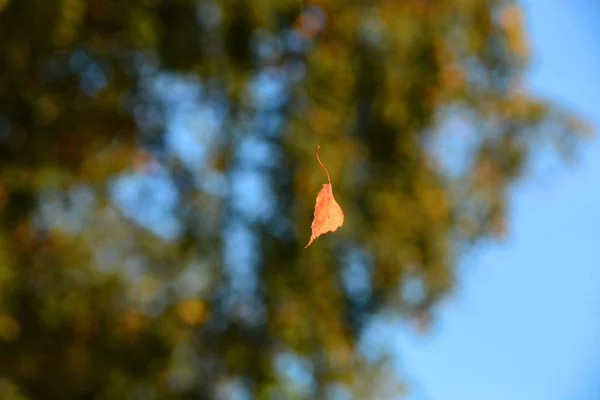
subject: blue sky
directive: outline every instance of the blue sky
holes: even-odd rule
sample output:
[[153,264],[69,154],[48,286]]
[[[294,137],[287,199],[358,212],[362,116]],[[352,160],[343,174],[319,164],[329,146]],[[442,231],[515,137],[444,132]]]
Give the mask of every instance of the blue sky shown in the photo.
[[[527,178],[515,188],[510,209],[510,234],[506,242],[482,249],[463,261],[460,291],[444,305],[430,335],[422,336],[400,333],[396,340],[402,370],[406,371],[415,386],[415,400],[600,400],[600,290],[600,234],[600,143],[596,140],[586,143],[575,165],[559,167],[555,163]],[[596,127],[600,125],[600,31],[597,23],[600,7],[594,0],[530,0],[525,3],[528,28],[532,39],[534,61],[529,74],[529,84],[532,90],[581,113]]]

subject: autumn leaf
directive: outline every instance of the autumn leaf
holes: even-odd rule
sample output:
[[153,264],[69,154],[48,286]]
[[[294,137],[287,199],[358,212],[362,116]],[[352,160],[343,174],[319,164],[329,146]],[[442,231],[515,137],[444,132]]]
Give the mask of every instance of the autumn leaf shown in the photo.
[[341,208],[334,198],[330,177],[328,171],[321,161],[318,154],[320,146],[317,146],[316,153],[316,157],[319,163],[326,173],[328,179],[328,183],[323,185],[317,196],[313,221],[311,226],[312,232],[309,243],[304,247],[305,249],[312,244],[317,237],[328,232],[334,232],[344,224],[344,214]]

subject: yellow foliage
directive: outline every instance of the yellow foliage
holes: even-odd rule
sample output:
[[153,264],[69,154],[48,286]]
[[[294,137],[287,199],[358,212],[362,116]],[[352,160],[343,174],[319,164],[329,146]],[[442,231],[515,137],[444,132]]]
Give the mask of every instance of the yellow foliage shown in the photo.
[[194,326],[198,325],[202,323],[208,318],[209,314],[209,310],[204,302],[198,299],[188,299],[184,300],[177,304],[176,309],[177,314],[180,318],[183,321],[189,325]]
[[11,342],[15,340],[20,336],[21,332],[21,327],[19,323],[15,318],[10,315],[0,315],[0,340],[7,342]]

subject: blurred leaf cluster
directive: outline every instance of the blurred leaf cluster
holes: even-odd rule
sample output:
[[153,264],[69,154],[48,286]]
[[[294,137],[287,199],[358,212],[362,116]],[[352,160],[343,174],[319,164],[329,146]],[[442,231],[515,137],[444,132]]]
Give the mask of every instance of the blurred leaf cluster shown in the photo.
[[[549,144],[568,153],[588,129],[570,113],[527,92],[521,80],[530,55],[521,7],[509,0],[421,0],[356,2],[333,0],[0,0],[0,397],[12,399],[153,399],[392,398],[405,392],[391,353],[391,339],[375,327],[413,319],[424,327],[438,303],[454,289],[457,259],[479,241],[505,235],[507,197],[511,184],[521,176],[536,149]],[[301,251],[308,238],[314,198],[325,178],[313,156],[317,143],[331,174],[336,198],[347,215],[344,228]]]

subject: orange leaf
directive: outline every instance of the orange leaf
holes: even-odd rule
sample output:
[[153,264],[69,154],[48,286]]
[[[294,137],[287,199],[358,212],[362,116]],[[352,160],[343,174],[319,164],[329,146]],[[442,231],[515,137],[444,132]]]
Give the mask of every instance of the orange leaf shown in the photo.
[[329,173],[319,158],[318,153],[320,146],[317,146],[316,153],[316,157],[319,163],[326,173],[328,179],[328,183],[323,185],[317,196],[314,214],[314,218],[311,226],[312,234],[309,242],[305,247],[305,249],[312,244],[313,240],[325,233],[335,231],[343,225],[344,221],[344,214],[341,208],[334,198]]

